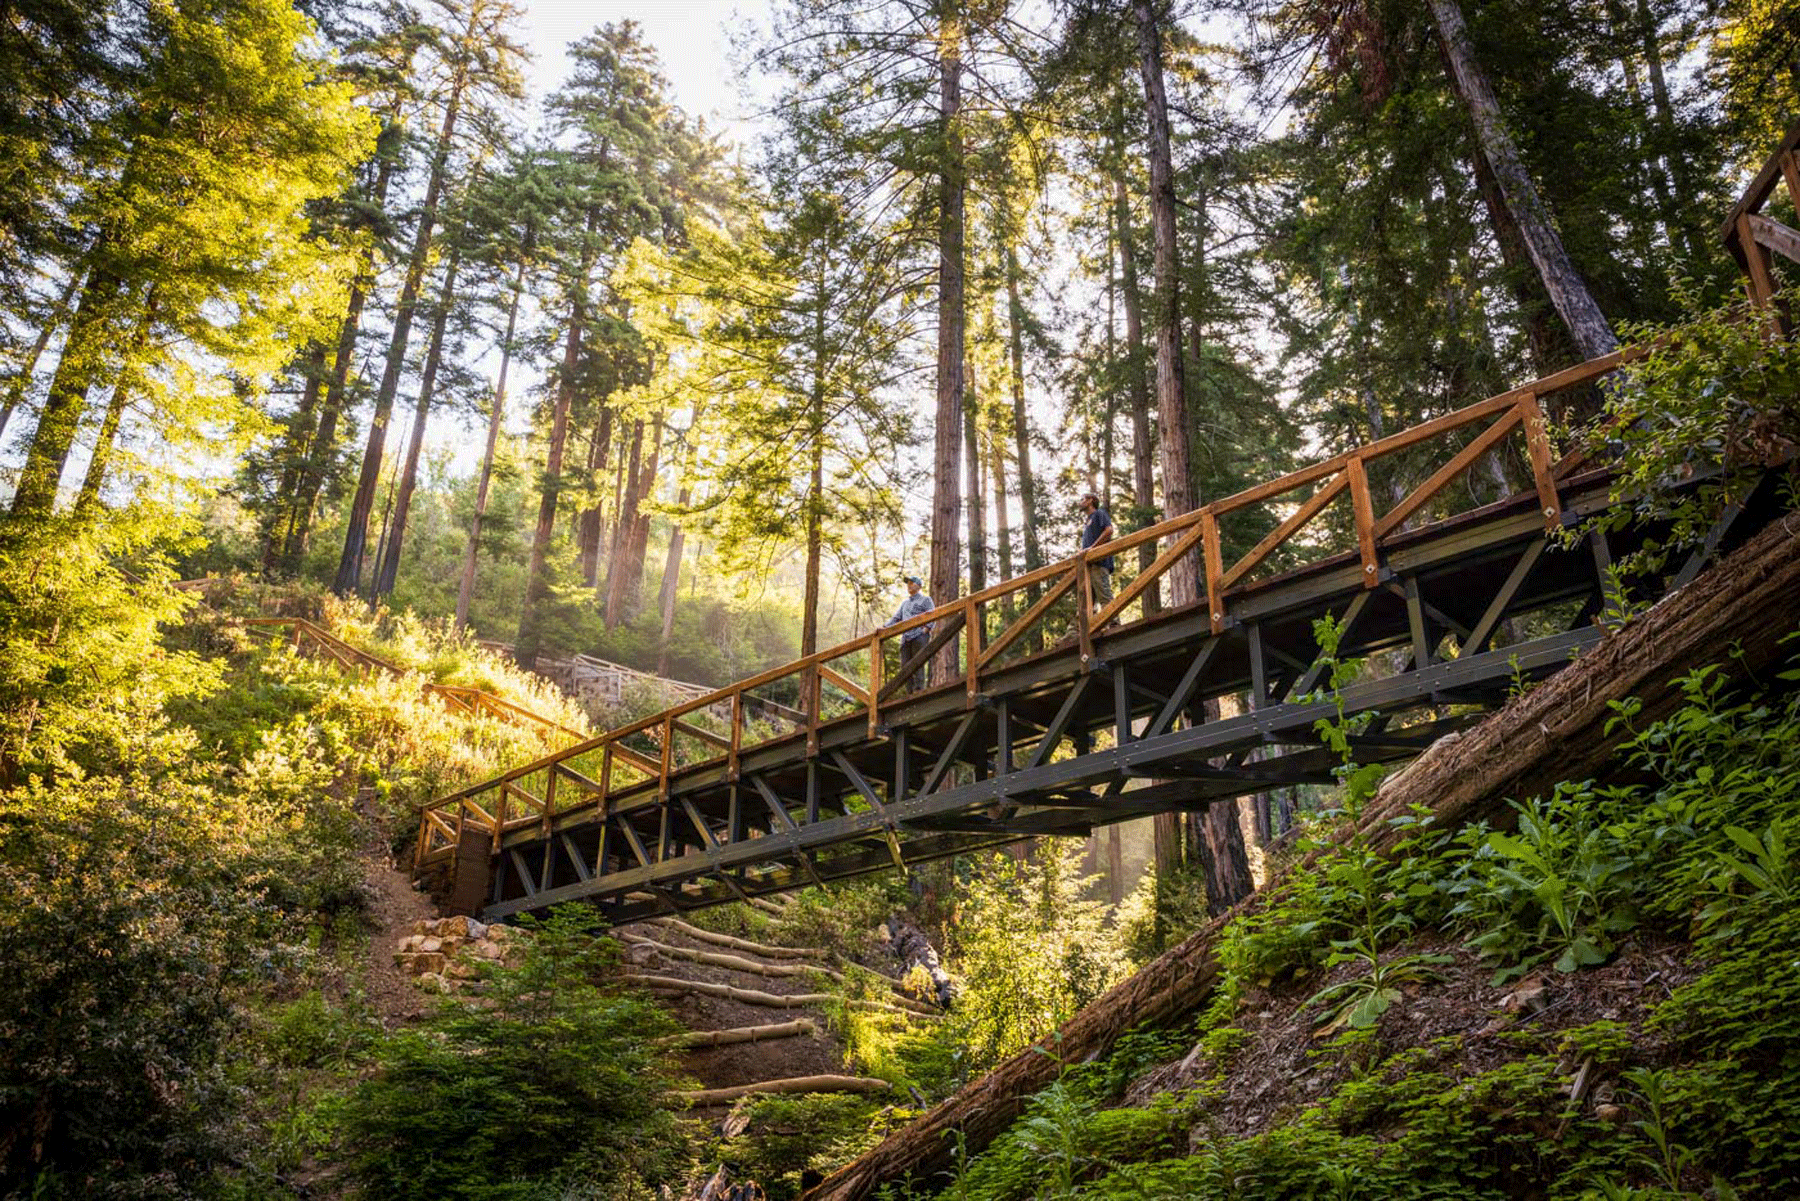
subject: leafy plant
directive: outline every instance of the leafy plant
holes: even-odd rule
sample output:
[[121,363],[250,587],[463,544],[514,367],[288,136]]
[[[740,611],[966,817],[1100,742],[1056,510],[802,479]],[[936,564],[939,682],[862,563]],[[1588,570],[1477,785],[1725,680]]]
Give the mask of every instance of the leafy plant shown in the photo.
[[1517,806],[1517,833],[1477,830],[1462,842],[1467,852],[1450,885],[1457,900],[1449,919],[1471,932],[1470,945],[1500,965],[1495,983],[1514,978],[1548,960],[1562,973],[1604,962],[1615,949],[1618,937],[1638,925],[1633,876],[1641,864],[1625,827],[1609,825],[1593,817],[1601,801],[1591,788],[1561,788],[1553,799]]

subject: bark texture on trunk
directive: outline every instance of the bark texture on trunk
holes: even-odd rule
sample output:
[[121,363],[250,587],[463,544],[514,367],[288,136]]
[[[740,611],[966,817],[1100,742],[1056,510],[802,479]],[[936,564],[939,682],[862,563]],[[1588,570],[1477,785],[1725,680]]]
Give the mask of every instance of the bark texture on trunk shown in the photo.
[[1454,89],[1470,115],[1476,136],[1493,172],[1508,211],[1556,309],[1584,359],[1598,358],[1618,348],[1617,337],[1567,254],[1555,224],[1523,162],[1485,72],[1476,57],[1463,13],[1457,0],[1427,0]]
[[[931,533],[930,586],[933,602],[942,605],[960,595],[962,438],[964,382],[965,293],[964,233],[965,169],[961,127],[962,29],[958,13],[948,12],[940,20],[939,60],[941,161],[939,174],[936,405],[934,440],[934,482]],[[958,673],[958,642],[952,639],[936,657],[934,680],[945,681]]]
[[[1183,379],[1178,250],[1169,117],[1162,69],[1160,28],[1154,0],[1133,0],[1149,133],[1150,201],[1154,237],[1156,378],[1165,517],[1189,511],[1197,503],[1190,483],[1187,404]],[[1169,570],[1171,602],[1178,607],[1194,602],[1198,595],[1198,572],[1196,556],[1190,555],[1176,561]]]
[[96,273],[88,277],[70,321],[69,330],[22,467],[10,510],[16,514],[50,512],[56,503],[62,473],[87,406],[89,392],[110,360],[107,347],[118,329],[123,285],[110,274]]
[[1025,397],[1025,373],[1022,326],[1025,314],[1019,293],[1019,269],[1016,251],[1009,247],[1007,254],[1007,275],[1010,353],[1012,369],[1012,396],[1018,488],[1022,512],[1023,542],[1026,572],[1043,565],[1041,546],[1037,530],[1038,508],[1035,477],[1032,469],[1031,432]]
[[549,594],[547,559],[559,499],[570,409],[582,350],[587,313],[586,287],[592,266],[592,235],[598,223],[598,210],[590,207],[585,220],[586,237],[573,286],[562,366],[558,379],[538,514],[529,562],[526,591],[514,653],[520,668],[529,671],[535,668],[541,638],[540,627],[541,609]]
[[457,275],[460,264],[460,248],[453,248],[447,262],[439,302],[434,316],[403,468],[397,492],[391,526],[378,562],[374,590],[376,597],[391,594],[394,588],[412,501],[416,488],[418,464],[421,455],[425,429],[435,394],[437,378],[442,364],[443,346],[451,308],[454,303]]
[[963,438],[965,457],[966,506],[968,534],[968,580],[970,593],[982,591],[987,587],[987,559],[988,553],[985,516],[986,502],[984,482],[980,458],[980,432],[977,395],[979,390],[974,384],[974,372],[971,367],[966,373],[969,378],[964,397],[964,425]]
[[405,362],[407,346],[433,239],[466,77],[459,75],[449,94],[437,140],[412,250],[397,306],[388,352],[378,390],[338,568],[332,589],[342,597],[354,593],[359,585],[366,546],[368,521],[373,507],[384,455],[386,435]]
[[501,357],[490,413],[490,418],[475,504],[459,587],[454,626],[459,630],[466,627],[476,573],[481,526],[485,515],[499,436],[503,426],[507,381],[526,266],[534,240],[533,231],[528,230],[524,242],[524,250],[517,265],[501,349]]
[[[1125,182],[1122,177],[1115,182],[1113,221],[1118,235],[1121,297],[1125,314],[1126,370],[1133,437],[1133,490],[1139,518],[1147,524],[1154,522],[1155,505],[1153,464],[1155,452],[1150,416],[1149,382],[1144,372],[1142,310],[1129,203]],[[1144,592],[1144,610],[1147,615],[1161,609],[1159,580]],[[1156,544],[1147,541],[1138,548],[1139,570],[1148,569],[1157,554]]]
[[604,620],[607,629],[613,629],[622,617],[628,570],[627,564],[632,536],[638,515],[642,477],[644,424],[641,418],[633,421],[629,456],[624,475],[624,492],[615,514],[612,544],[608,555],[607,587]]
[[[1716,663],[1730,676],[1740,680],[1782,658],[1792,623],[1791,597],[1800,593],[1800,522],[1790,517],[1767,528],[1683,590],[1459,738],[1442,739],[1385,784],[1363,813],[1359,829],[1378,853],[1389,854],[1408,832],[1393,821],[1420,804],[1433,812],[1438,828],[1448,830],[1501,812],[1509,799],[1541,793],[1550,781],[1595,777],[1606,770],[1615,741],[1605,733],[1615,702],[1632,696],[1644,701],[1639,724],[1665,716],[1682,703],[1677,680],[1697,665]],[[1282,886],[1279,878],[1098,999],[1062,1026],[1057,1039],[1014,1056],[807,1192],[807,1201],[851,1201],[870,1196],[880,1184],[905,1177],[922,1178],[950,1167],[959,1149],[973,1155],[1014,1121],[1031,1095],[1054,1082],[1064,1066],[1104,1056],[1128,1029],[1175,1020],[1204,1004],[1220,977],[1215,945],[1230,918],[1265,907]]]

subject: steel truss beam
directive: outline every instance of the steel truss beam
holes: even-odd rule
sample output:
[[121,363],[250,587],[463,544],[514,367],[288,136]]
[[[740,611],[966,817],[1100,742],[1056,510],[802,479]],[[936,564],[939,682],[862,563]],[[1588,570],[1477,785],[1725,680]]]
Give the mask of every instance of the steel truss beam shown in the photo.
[[[585,777],[564,775],[591,798],[507,831],[496,850],[490,920],[576,900],[595,902],[617,921],[793,889],[1049,834],[1079,834],[1112,822],[1207,805],[1277,785],[1329,783],[1336,764],[1313,727],[1338,713],[1374,715],[1352,744],[1359,762],[1389,762],[1414,756],[1436,737],[1477,720],[1516,680],[1551,674],[1604,635],[1589,619],[1616,606],[1607,569],[1615,546],[1598,539],[1564,550],[1549,539],[1539,516],[1498,510],[1479,521],[1455,523],[1388,552],[1372,588],[1352,554],[1234,597],[1219,631],[1200,605],[1096,635],[1088,659],[1070,642],[983,675],[981,692],[967,696],[960,680],[893,701],[876,731],[858,714],[744,751],[730,768],[715,760],[612,794],[601,807]],[[1337,697],[1327,696],[1312,623],[1328,614],[1340,623],[1340,655],[1380,661]],[[1562,500],[1571,522],[1605,507],[1604,494],[1569,489]],[[1203,721],[1204,701],[1247,696],[1244,713]],[[1714,554],[1733,530],[1734,511],[1709,534],[1701,555]],[[1697,559],[1672,569],[1664,588],[1692,577]]]

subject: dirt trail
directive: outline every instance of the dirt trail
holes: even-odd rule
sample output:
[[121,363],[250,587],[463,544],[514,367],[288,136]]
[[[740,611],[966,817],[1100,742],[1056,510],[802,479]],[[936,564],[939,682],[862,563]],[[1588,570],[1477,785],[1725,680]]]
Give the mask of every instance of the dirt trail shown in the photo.
[[413,932],[414,922],[440,916],[427,896],[413,889],[409,875],[396,865],[368,790],[361,791],[357,801],[361,829],[366,923],[369,935],[364,972],[369,1004],[388,1028],[407,1023],[426,1013],[432,998],[395,964],[393,954],[398,941]]

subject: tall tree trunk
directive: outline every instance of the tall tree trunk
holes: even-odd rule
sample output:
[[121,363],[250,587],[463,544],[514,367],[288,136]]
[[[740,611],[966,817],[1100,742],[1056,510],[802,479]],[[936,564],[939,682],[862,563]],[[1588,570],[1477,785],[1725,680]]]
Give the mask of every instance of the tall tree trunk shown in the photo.
[[1012,536],[1008,511],[1009,497],[1004,446],[1002,439],[994,434],[991,429],[988,444],[988,456],[991,468],[996,524],[995,537],[1000,579],[1011,579],[1016,574],[1011,540]]
[[[1189,478],[1188,417],[1181,364],[1179,269],[1170,128],[1161,57],[1160,30],[1153,0],[1132,0],[1138,35],[1141,74],[1145,91],[1150,172],[1150,203],[1154,236],[1156,376],[1165,516],[1174,516],[1189,511],[1196,503]],[[1198,595],[1196,559],[1191,554],[1173,563],[1168,573],[1172,603],[1178,608],[1193,603]]]
[[158,308],[156,286],[152,284],[125,356],[97,437],[75,505],[77,511],[87,511],[98,505],[100,492],[106,477],[125,408],[142,371],[142,360]]
[[1502,198],[1553,303],[1584,359],[1598,358],[1618,348],[1616,336],[1567,254],[1554,223],[1529,174],[1509,131],[1490,83],[1476,56],[1458,0],[1428,0],[1440,47],[1445,55],[1454,89],[1470,115],[1476,136],[1494,173]]
[[394,589],[413,497],[416,489],[417,470],[430,409],[434,399],[437,377],[441,366],[444,340],[450,312],[455,300],[456,279],[460,263],[460,246],[453,246],[448,258],[438,306],[435,313],[402,475],[400,479],[390,531],[378,563],[374,591],[376,597],[391,594]]
[[262,570],[265,575],[274,572],[281,562],[285,540],[293,526],[294,502],[303,476],[319,416],[318,409],[324,391],[327,366],[327,344],[316,340],[308,348],[300,369],[304,377],[301,397],[284,438],[283,463],[273,499],[275,508],[263,533]]
[[[290,507],[288,528],[283,540],[281,561],[290,572],[297,570],[304,555],[319,498],[336,449],[336,428],[347,401],[350,375],[360,332],[360,320],[368,294],[375,285],[377,247],[373,240],[366,249],[350,291],[333,359],[331,376]],[[382,154],[370,196],[371,208],[383,213],[396,165],[396,155]],[[390,113],[383,140],[397,130],[398,104]]]
[[[611,509],[613,516],[613,526],[610,532],[606,531],[604,516],[601,523],[600,542],[606,549],[605,572],[596,574],[596,601],[603,608],[610,589],[612,566],[619,559],[620,549],[616,542],[620,536],[619,519],[623,511],[627,468],[627,450],[630,437],[625,433],[622,425],[616,436],[616,449]],[[634,425],[633,434],[638,433],[638,426]],[[635,460],[630,469],[636,470]]]
[[[1661,157],[1674,183],[1674,201],[1664,219],[1670,223],[1670,243],[1683,247],[1690,258],[1697,261],[1705,255],[1706,247],[1696,228],[1680,218],[1681,205],[1694,203],[1699,193],[1686,156],[1681,152],[1675,114],[1666,78],[1658,23],[1646,0],[1635,0],[1635,11],[1661,143]],[[1796,76],[1800,78],[1800,58],[1793,65]],[[1678,233],[1682,241],[1674,242]]]
[[[685,531],[678,516],[672,524],[659,598],[662,624],[658,647],[657,674],[667,677],[669,670],[669,656],[685,541]],[[676,499],[677,508],[684,510],[692,499],[691,478],[696,449],[699,423],[702,415],[701,407],[697,404],[691,417],[684,443],[681,467],[681,480]]]
[[[1115,181],[1113,223],[1117,233],[1123,306],[1125,315],[1125,362],[1133,437],[1133,487],[1137,521],[1150,525],[1156,518],[1153,459],[1155,452],[1150,419],[1149,385],[1144,368],[1144,346],[1139,283],[1127,188],[1122,176]],[[1160,611],[1160,581],[1151,585],[1144,594],[1145,614]],[[1145,570],[1153,563],[1158,548],[1147,541],[1138,547],[1139,570]],[[1119,169],[1123,171],[1121,146]]]
[[[933,601],[941,606],[960,595],[961,442],[964,390],[965,283],[964,240],[965,169],[961,109],[963,27],[959,11],[948,5],[939,25],[940,153],[938,231],[938,330],[930,584]],[[944,682],[958,673],[958,640],[950,640],[936,658],[934,680]]]
[[124,286],[115,276],[97,271],[84,283],[19,479],[10,510],[15,514],[48,513],[54,508],[63,470],[87,406],[88,394],[103,369]]
[[535,226],[527,225],[514,278],[495,389],[492,401],[488,431],[455,612],[455,625],[458,630],[465,628],[472,597],[477,565],[480,530],[485,515],[498,441],[503,425],[507,379],[527,264],[535,243]]
[[1025,569],[1028,573],[1044,564],[1037,526],[1038,510],[1037,485],[1031,462],[1031,430],[1025,398],[1025,373],[1022,329],[1025,313],[1019,294],[1019,268],[1016,251],[1009,246],[1007,253],[1007,281],[1015,457],[1022,516]]
[[[820,262],[814,282],[811,369],[807,416],[809,479],[803,510],[805,560],[800,654],[803,659],[817,652],[821,587],[824,504],[823,487],[824,446],[826,431],[825,402],[828,383],[829,346],[828,342],[827,285],[824,262]],[[811,671],[803,683],[803,698],[810,698],[814,691]]]
[[[1163,467],[1163,510],[1169,518],[1193,508],[1193,494],[1188,485],[1188,403],[1181,376],[1181,265],[1175,243],[1175,182],[1168,138],[1168,98],[1163,91],[1163,48],[1153,0],[1131,0],[1138,25],[1138,63],[1141,74],[1150,141],[1150,227],[1156,239],[1156,407]],[[1156,814],[1156,877],[1167,880],[1181,861],[1181,815]],[[1200,593],[1192,554],[1170,565],[1167,588],[1176,608],[1192,604]],[[1130,232],[1129,211],[1119,229],[1121,248]],[[1131,295],[1127,291],[1127,322]]]
[[624,476],[624,493],[615,512],[613,537],[608,557],[607,590],[603,622],[608,630],[615,628],[621,618],[628,570],[627,563],[630,542],[638,513],[644,426],[640,417],[633,422],[629,457]]
[[969,591],[974,594],[987,587],[987,547],[985,513],[985,493],[980,457],[980,432],[978,422],[978,387],[973,379],[974,371],[971,366],[967,371],[971,385],[965,391],[963,440],[965,455],[966,503],[969,553],[968,558]]
[[1539,378],[1551,374],[1574,350],[1566,332],[1558,326],[1553,309],[1529,258],[1523,238],[1501,193],[1498,182],[1481,147],[1476,144],[1470,157],[1474,180],[1484,203],[1516,305],[1521,313],[1534,372]]
[[71,303],[85,278],[81,272],[73,272],[66,283],[58,300],[47,313],[29,352],[20,365],[12,386],[8,390],[5,402],[0,407],[0,437],[2,437],[11,417],[27,394],[39,360],[55,332],[61,328]]
[[652,419],[652,437],[650,451],[645,460],[642,479],[637,490],[637,512],[631,527],[627,553],[625,582],[620,620],[629,623],[640,611],[642,588],[651,518],[647,505],[654,502],[666,416],[659,411]]
[[434,151],[414,241],[397,306],[391,338],[371,422],[333,589],[340,597],[353,594],[359,585],[366,548],[367,527],[381,472],[387,431],[403,368],[419,293],[428,261],[466,80],[466,71],[458,71],[449,94]]
[[514,655],[521,669],[534,670],[541,643],[541,611],[549,593],[547,558],[555,523],[570,412],[582,350],[587,310],[586,290],[593,265],[593,234],[599,219],[597,207],[588,208],[579,265],[571,287],[570,312],[562,364],[557,383],[538,514],[528,568],[527,584]]
[[584,584],[591,589],[597,585],[600,543],[603,528],[601,499],[595,486],[605,471],[612,438],[612,409],[603,405],[590,445],[587,463],[588,485],[594,496],[594,503],[582,511],[578,533],[579,559]]

